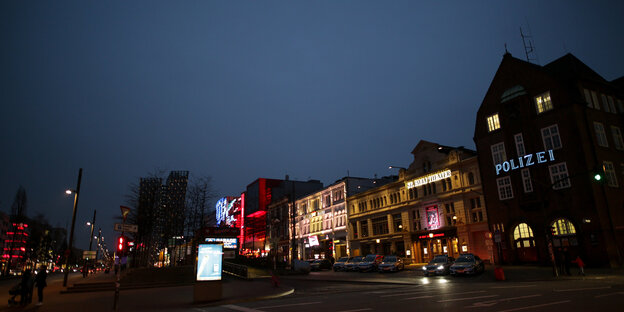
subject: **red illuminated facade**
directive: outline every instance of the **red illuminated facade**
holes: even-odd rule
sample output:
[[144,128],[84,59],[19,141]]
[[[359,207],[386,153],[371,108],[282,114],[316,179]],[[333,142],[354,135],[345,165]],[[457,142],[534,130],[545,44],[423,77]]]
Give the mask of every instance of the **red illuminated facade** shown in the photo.
[[12,223],[9,230],[6,233],[3,248],[2,261],[4,267],[9,260],[11,263],[11,268],[18,268],[20,263],[24,261],[24,257],[26,253],[26,247],[29,236],[28,224],[24,223]]

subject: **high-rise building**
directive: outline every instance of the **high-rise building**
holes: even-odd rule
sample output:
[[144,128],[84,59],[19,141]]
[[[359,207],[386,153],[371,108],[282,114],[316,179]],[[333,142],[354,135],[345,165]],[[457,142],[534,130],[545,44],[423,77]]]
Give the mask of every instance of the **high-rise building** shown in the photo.
[[607,81],[570,53],[544,66],[533,64],[513,57],[507,52],[503,58],[477,113],[474,138],[479,156],[479,164],[490,228],[494,235],[496,261],[506,263],[539,263],[546,264],[568,260],[579,256],[589,265],[621,265],[624,248],[624,144],[623,136],[624,126],[624,91],[618,81]]
[[159,210],[162,181],[162,178],[151,177],[147,178],[140,178],[139,187],[137,214],[137,219],[138,231],[135,235],[136,250],[135,261],[136,265],[145,266],[154,262],[155,251],[159,237],[156,232],[157,226],[156,217]]

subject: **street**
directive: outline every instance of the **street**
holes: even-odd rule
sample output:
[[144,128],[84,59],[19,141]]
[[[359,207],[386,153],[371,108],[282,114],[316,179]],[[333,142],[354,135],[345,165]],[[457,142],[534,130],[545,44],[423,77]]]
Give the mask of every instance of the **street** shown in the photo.
[[462,277],[455,278],[443,277],[418,278],[415,285],[329,283],[297,281],[295,294],[277,299],[212,307],[196,308],[197,311],[223,312],[228,311],[297,311],[301,312],[321,310],[325,312],[386,311],[397,311],[401,310],[444,311],[464,310],[471,311],[551,311],[556,308],[571,311],[609,310],[624,304],[624,286],[621,279],[611,279],[529,282],[484,282]]
[[[491,270],[477,276],[461,277],[441,276],[424,278],[419,270],[409,270],[391,274],[321,271],[305,275],[283,276],[277,294],[294,288],[294,293],[274,299],[262,300],[243,298],[228,298],[224,301],[200,305],[192,304],[193,285],[123,290],[120,295],[119,311],[199,311],[214,312],[237,311],[295,311],[302,312],[311,311],[336,312],[412,310],[433,311],[551,311],[556,308],[570,311],[611,310],[624,304],[624,276],[618,272],[611,274],[597,274],[585,277],[573,276],[555,280],[542,274],[549,269],[525,268],[516,273],[509,267],[513,281],[494,281]],[[45,291],[44,305],[38,308],[32,304],[24,308],[18,307],[7,308],[8,289],[19,281],[18,279],[0,281],[0,300],[4,300],[2,311],[76,311],[80,310],[99,311],[111,311],[113,304],[113,291],[60,294],[62,279],[62,274],[52,274],[49,278],[49,286]],[[272,289],[268,279],[258,279],[252,282],[227,278],[223,285],[236,285],[235,293],[259,293],[263,290]],[[71,274],[70,284],[84,281],[79,274]],[[520,279],[518,273],[524,273],[524,279]],[[534,277],[543,277],[540,281]],[[97,280],[97,276],[89,278]]]

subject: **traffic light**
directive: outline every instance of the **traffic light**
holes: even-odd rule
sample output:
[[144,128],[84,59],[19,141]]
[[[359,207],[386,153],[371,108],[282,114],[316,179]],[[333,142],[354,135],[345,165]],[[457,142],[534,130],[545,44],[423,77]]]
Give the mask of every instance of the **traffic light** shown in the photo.
[[117,248],[116,250],[118,255],[120,256],[124,254],[126,250],[126,238],[123,236],[119,236],[117,242]]

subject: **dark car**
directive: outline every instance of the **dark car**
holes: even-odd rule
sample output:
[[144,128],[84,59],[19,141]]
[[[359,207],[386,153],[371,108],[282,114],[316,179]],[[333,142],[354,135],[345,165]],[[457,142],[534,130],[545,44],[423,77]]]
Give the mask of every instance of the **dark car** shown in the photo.
[[361,272],[365,272],[377,270],[378,265],[382,262],[383,257],[382,255],[368,254],[358,265],[358,270]]
[[424,276],[435,275],[444,275],[450,273],[450,266],[454,263],[454,258],[446,255],[436,255],[427,265],[423,266]]
[[333,265],[333,270],[336,271],[343,271],[345,270],[345,266],[348,260],[352,258],[346,257],[340,257]]
[[363,257],[361,256],[357,256],[350,258],[345,264],[345,271],[357,271],[359,263],[362,261]]
[[319,259],[315,260],[310,264],[312,272],[313,271],[319,271],[325,269],[330,270],[332,266],[331,263],[331,261],[327,259]]
[[468,252],[467,254],[461,254],[450,267],[450,274],[454,276],[461,274],[471,275],[483,272],[484,270],[484,264],[482,260],[477,256]]
[[381,272],[396,272],[404,269],[404,265],[403,260],[399,257],[392,255],[388,256],[384,256],[382,261],[378,266],[378,271]]

